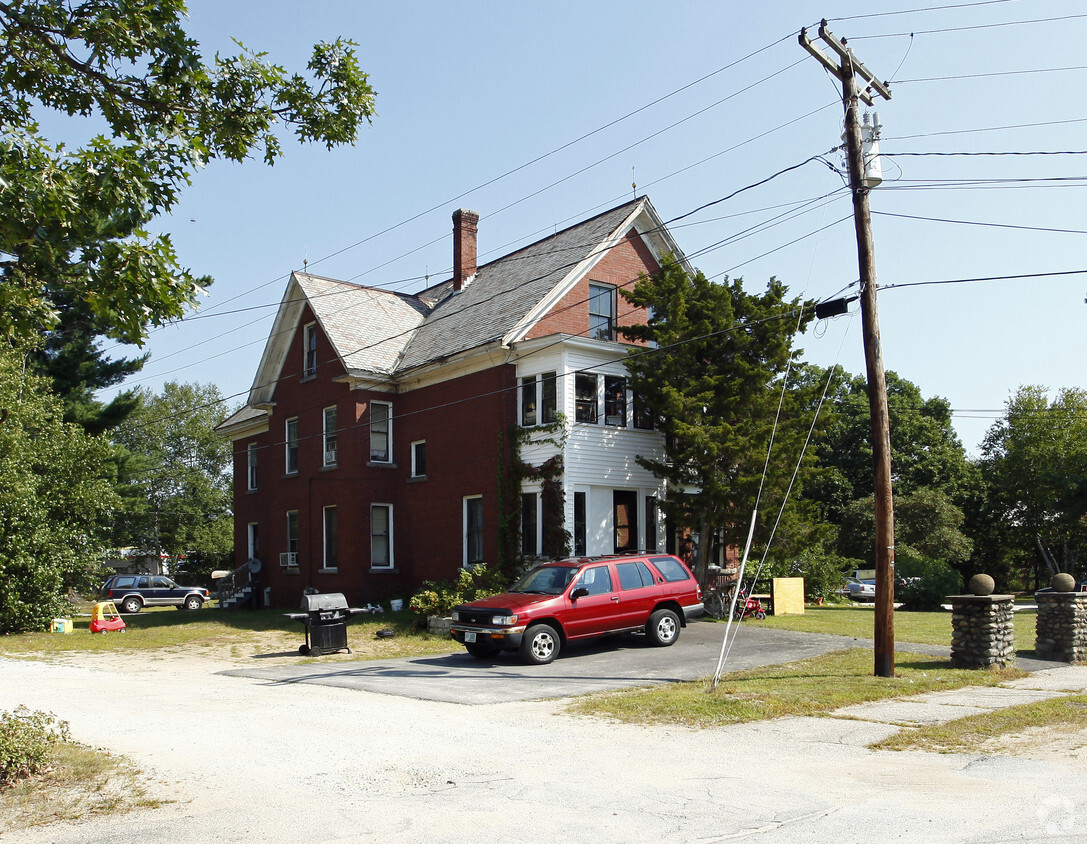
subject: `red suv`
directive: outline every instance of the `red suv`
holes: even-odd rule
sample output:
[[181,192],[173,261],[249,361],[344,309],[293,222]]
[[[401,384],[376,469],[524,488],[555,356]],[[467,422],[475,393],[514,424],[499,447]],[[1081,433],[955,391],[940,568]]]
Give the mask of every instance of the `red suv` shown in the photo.
[[456,607],[450,634],[478,659],[491,659],[504,649],[517,650],[524,661],[535,664],[547,664],[557,656],[565,642],[619,632],[644,632],[653,645],[668,646],[675,642],[682,626],[703,613],[701,591],[695,578],[683,561],[671,555],[649,555],[574,559],[543,564],[531,570],[505,593]]

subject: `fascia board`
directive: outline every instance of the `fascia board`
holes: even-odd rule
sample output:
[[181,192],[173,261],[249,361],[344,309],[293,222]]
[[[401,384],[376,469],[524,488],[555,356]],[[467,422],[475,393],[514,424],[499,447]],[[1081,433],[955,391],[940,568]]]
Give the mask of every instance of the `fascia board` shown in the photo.
[[648,200],[642,200],[613,232],[599,244],[584,258],[534,307],[503,336],[502,345],[507,347],[512,343],[524,337],[533,326],[561,301],[564,296],[602,260],[613,247],[620,243],[628,230],[642,212]]
[[402,393],[484,371],[499,366],[503,366],[511,363],[509,351],[495,339],[488,343],[443,359],[419,366],[407,372],[398,373],[396,377],[397,391]]
[[250,390],[248,403],[255,406],[270,401],[274,392],[274,388],[280,377],[295,330],[306,300],[305,295],[293,273],[278,310]]

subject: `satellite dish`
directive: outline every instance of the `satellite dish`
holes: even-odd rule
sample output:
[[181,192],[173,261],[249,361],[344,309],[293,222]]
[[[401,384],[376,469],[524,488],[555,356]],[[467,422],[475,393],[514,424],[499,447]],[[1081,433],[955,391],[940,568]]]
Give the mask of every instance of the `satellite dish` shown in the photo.
[[251,573],[255,574],[261,572],[262,564],[260,560],[256,558],[250,558],[248,561],[248,566]]

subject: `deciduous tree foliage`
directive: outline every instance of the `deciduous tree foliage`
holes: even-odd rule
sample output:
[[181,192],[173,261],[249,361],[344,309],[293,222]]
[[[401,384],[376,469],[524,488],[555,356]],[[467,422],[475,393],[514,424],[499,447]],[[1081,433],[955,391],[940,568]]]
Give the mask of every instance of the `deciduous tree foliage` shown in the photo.
[[140,406],[113,434],[114,441],[128,452],[120,471],[120,484],[126,503],[114,526],[113,542],[116,547],[135,547],[145,551],[177,556],[195,553],[201,561],[200,571],[220,568],[233,552],[232,486],[232,443],[212,430],[224,415],[223,397],[215,385],[167,383],[158,395],[149,390],[139,390]]
[[[633,353],[626,359],[632,389],[650,409],[667,438],[667,458],[661,461],[638,457],[641,464],[669,483],[671,492],[664,506],[672,527],[689,526],[703,537],[703,548],[710,537],[718,535],[727,547],[743,547],[751,513],[755,504],[778,407],[781,377],[799,352],[793,349],[794,334],[809,322],[810,310],[801,316],[803,301],[786,298],[787,286],[772,278],[761,295],[746,292],[740,279],[715,284],[699,272],[689,273],[674,260],[665,258],[661,271],[639,280],[632,291],[622,293],[632,304],[652,309],[648,325],[620,329],[627,338],[653,342],[657,348]],[[764,505],[775,514],[811,421],[797,421],[798,397],[789,390],[776,437]]]
[[1004,417],[990,428],[983,443],[981,465],[985,477],[987,498],[976,521],[980,546],[977,562],[991,570],[994,577],[1005,575],[1023,587],[1043,584],[1048,578],[1039,541],[1060,569],[1080,576],[1084,569],[1083,551],[1087,544],[1087,527],[1083,496],[1087,474],[1087,391],[1069,388],[1061,390],[1051,403],[1046,387],[1030,385],[1021,387],[1007,402]]
[[[287,126],[301,142],[318,141],[329,147],[355,141],[360,125],[374,114],[374,91],[358,65],[351,41],[316,44],[305,73],[291,73],[239,44],[239,54],[206,61],[184,29],[185,4],[180,0],[89,0],[63,3],[52,0],[0,0],[0,256],[0,335],[24,342],[56,324],[61,308],[72,302],[85,303],[97,331],[126,342],[141,343],[148,327],[180,317],[209,280],[182,266],[168,235],[152,235],[146,228],[153,217],[172,209],[194,170],[217,158],[240,162],[258,153],[270,165],[282,154],[278,128]],[[97,117],[109,130],[75,150],[43,138],[35,119],[43,108],[79,119]]]
[[87,435],[80,426],[63,422],[63,405],[51,392],[47,380],[26,372],[23,358],[11,350],[0,348],[0,633],[46,630],[50,619],[63,612],[65,587],[85,587],[95,581],[103,558],[105,528],[117,502],[110,479],[102,474],[109,455],[108,442]]

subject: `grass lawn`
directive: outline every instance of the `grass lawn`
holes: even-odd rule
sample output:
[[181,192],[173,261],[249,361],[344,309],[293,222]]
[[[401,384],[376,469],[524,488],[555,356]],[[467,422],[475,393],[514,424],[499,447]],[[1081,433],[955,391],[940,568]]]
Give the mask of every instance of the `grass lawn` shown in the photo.
[[[763,621],[746,619],[741,623],[787,630],[849,636],[872,640],[874,627],[874,607],[870,605],[836,605],[838,606],[807,607],[803,615],[771,616]],[[951,621],[952,615],[950,611],[914,612],[896,611],[894,615],[895,642],[950,646],[952,631]],[[1017,650],[1032,650],[1035,642],[1036,610],[1019,609],[1015,612],[1013,620]]]
[[699,729],[792,715],[811,715],[858,703],[967,686],[993,686],[1026,674],[1016,669],[966,670],[949,668],[949,660],[901,652],[895,654],[895,678],[873,676],[871,649],[854,648],[782,665],[763,667],[724,675],[716,689],[706,680],[676,683],[633,690],[593,694],[577,700],[568,708],[572,713],[608,717],[624,722],[654,724],[681,724]]
[[[285,618],[282,610],[222,610],[207,608],[196,611],[180,611],[171,607],[151,608],[123,616],[128,629],[123,633],[89,634],[89,603],[84,615],[74,614],[74,629],[71,634],[31,633],[0,637],[0,655],[41,659],[74,652],[117,653],[151,651],[243,660],[257,656],[289,659],[293,662],[306,661],[297,651],[306,638],[302,623]],[[356,616],[348,625],[348,643],[353,653],[320,656],[320,661],[392,658],[452,652],[460,647],[448,637],[436,636],[414,629],[414,615],[406,612]],[[389,628],[397,632],[393,638],[377,638],[377,630]]]

